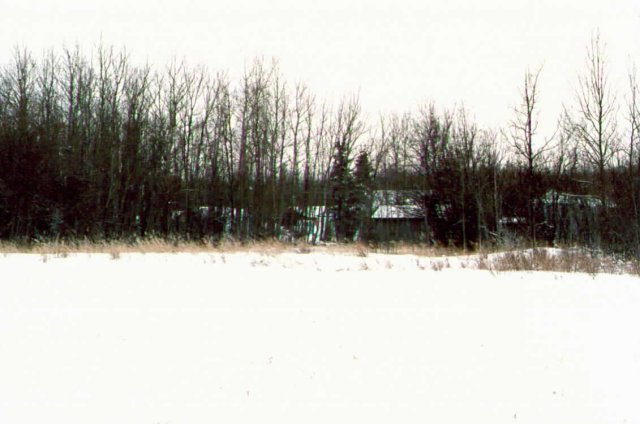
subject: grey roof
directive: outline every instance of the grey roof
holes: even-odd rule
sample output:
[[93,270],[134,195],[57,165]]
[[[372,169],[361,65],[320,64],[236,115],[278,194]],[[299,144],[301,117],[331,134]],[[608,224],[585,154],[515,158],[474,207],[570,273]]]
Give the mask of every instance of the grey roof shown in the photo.
[[381,205],[373,211],[372,219],[419,219],[424,217],[421,208],[415,205]]
[[418,198],[420,197],[418,192],[411,190],[376,190],[373,196],[373,210],[372,219],[417,219],[425,217],[423,211],[419,204]]
[[[558,192],[554,190],[549,190],[541,201],[546,204],[553,204],[554,201],[561,205],[583,205],[592,208],[596,208],[602,206],[602,201],[597,197],[593,195],[584,195],[562,192]],[[615,207],[615,204],[611,200],[606,200],[605,203],[607,207]]]

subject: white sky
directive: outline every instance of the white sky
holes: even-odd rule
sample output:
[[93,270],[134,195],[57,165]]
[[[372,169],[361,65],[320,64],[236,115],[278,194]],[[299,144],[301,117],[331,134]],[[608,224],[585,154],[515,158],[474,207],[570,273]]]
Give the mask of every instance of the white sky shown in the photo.
[[192,65],[204,64],[212,71],[227,71],[234,82],[255,57],[278,59],[283,76],[291,83],[304,82],[321,98],[334,101],[345,95],[360,92],[361,105],[372,121],[381,113],[410,111],[431,101],[442,107],[450,107],[463,102],[483,126],[501,126],[511,117],[510,109],[517,101],[525,70],[545,64],[540,83],[541,132],[553,126],[562,104],[572,103],[577,76],[584,67],[585,48],[594,30],[599,30],[607,46],[612,81],[625,89],[627,72],[633,60],[640,62],[640,2],[633,0],[588,1],[580,0],[386,0],[280,0],[270,1],[248,0],[160,0],[150,1],[120,0],[98,1],[76,0],[2,0],[0,19],[0,63],[8,63],[15,45],[26,46],[37,58],[44,49],[79,44],[87,52],[102,39],[105,44],[127,48],[135,62],[149,62],[161,68],[175,56]]

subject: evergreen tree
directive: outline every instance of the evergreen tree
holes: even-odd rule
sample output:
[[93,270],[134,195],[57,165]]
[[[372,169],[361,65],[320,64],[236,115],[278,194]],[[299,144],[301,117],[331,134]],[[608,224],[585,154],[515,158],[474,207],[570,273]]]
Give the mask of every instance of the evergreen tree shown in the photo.
[[356,160],[354,175],[354,195],[356,214],[356,221],[358,228],[358,233],[360,240],[365,241],[369,240],[372,234],[371,222],[372,206],[373,184],[373,170],[367,151],[361,151]]
[[334,219],[336,238],[339,241],[343,241],[352,240],[355,233],[355,204],[354,179],[350,167],[351,161],[346,143],[337,142],[335,146],[335,152],[333,160],[333,165],[330,176],[332,199],[332,211]]

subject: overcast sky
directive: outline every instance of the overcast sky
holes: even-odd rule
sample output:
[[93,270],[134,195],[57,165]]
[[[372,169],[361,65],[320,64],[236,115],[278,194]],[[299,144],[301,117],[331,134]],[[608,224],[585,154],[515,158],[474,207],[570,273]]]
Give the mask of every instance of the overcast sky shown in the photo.
[[593,32],[598,30],[606,43],[612,81],[624,89],[628,70],[634,60],[640,65],[640,2],[636,0],[386,0],[273,0],[269,1],[249,0],[116,0],[100,1],[78,0],[0,0],[0,63],[7,64],[16,45],[27,47],[38,58],[44,49],[78,44],[87,52],[102,39],[104,44],[127,48],[133,61],[163,67],[175,56],[193,65],[204,64],[213,72],[224,70],[235,80],[256,57],[278,59],[283,76],[292,83],[300,81],[307,83],[318,97],[333,101],[350,93],[359,93],[362,106],[369,118],[374,119],[381,113],[411,111],[431,101],[444,108],[463,103],[483,126],[502,126],[509,118],[511,108],[517,101],[525,70],[545,65],[540,79],[542,128],[551,128],[562,105],[572,103],[577,76],[584,68],[585,49]]

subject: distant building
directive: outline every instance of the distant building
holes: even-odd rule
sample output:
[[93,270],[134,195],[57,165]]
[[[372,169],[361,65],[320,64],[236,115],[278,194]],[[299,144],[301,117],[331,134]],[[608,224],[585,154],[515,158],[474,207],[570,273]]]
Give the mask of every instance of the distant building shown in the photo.
[[[594,238],[599,234],[598,227],[598,214],[603,210],[603,203],[600,198],[592,195],[583,195],[549,190],[542,199],[544,221],[551,230],[550,238],[555,242],[572,243],[580,242],[590,244],[595,242]],[[612,201],[605,201],[605,207],[611,208],[617,207]]]
[[330,212],[326,206],[320,206],[317,205],[304,208],[298,207],[290,207],[286,209],[281,218],[281,237],[286,240],[303,239],[310,243],[316,243],[331,237],[333,229],[332,217]]
[[425,216],[424,211],[420,203],[420,193],[413,190],[376,190],[373,195],[372,216],[371,215],[373,230],[376,238],[382,241],[402,240],[411,241],[419,241],[425,238]]

